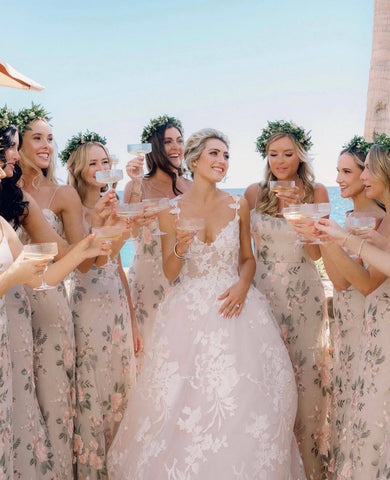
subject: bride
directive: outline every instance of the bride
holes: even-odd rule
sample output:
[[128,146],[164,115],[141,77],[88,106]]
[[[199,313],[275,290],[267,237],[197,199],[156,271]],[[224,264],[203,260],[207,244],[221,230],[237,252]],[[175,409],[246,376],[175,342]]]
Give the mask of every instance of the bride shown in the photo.
[[[275,321],[262,294],[251,285],[256,266],[251,249],[248,206],[246,200],[215,188],[227,173],[229,163],[228,140],[220,131],[203,129],[188,138],[184,154],[194,181],[190,190],[174,200],[174,209],[160,215],[160,228],[168,233],[162,239],[163,269],[169,281],[179,280],[167,295],[158,312],[153,337],[153,347],[148,355],[138,383],[108,455],[109,479],[156,480],[208,480],[220,478],[227,480],[300,480],[305,478],[293,432],[297,403],[297,395],[292,367]],[[204,228],[197,231],[195,225],[199,218],[204,218]]]

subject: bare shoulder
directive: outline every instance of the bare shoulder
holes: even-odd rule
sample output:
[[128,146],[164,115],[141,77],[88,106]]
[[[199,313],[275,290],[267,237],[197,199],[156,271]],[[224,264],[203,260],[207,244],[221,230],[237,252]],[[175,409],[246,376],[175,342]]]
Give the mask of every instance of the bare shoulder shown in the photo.
[[259,192],[259,183],[255,183],[248,186],[244,193],[244,196],[248,203],[249,207],[250,208],[254,208],[256,203],[256,199]]
[[187,191],[192,187],[193,183],[191,180],[182,177],[181,180],[181,186],[183,190],[183,191]]
[[329,202],[329,196],[327,188],[322,184],[320,183],[315,183],[314,188],[314,202],[317,203],[325,203]]
[[69,185],[61,185],[58,189],[55,195],[54,201],[61,205],[65,209],[72,208],[76,206],[81,207],[81,201],[79,196],[76,190],[73,186]]

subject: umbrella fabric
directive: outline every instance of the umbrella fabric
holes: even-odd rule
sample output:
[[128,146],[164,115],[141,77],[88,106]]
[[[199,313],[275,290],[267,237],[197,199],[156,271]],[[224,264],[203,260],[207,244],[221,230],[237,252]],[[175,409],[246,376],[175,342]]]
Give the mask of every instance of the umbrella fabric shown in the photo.
[[44,87],[31,79],[25,76],[17,71],[10,65],[1,59],[0,60],[0,86],[4,86],[12,88],[27,89],[39,91],[44,89]]

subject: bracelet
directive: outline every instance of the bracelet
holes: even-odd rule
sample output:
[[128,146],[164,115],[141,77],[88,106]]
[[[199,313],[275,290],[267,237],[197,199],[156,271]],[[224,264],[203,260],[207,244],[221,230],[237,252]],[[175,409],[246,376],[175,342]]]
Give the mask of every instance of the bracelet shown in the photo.
[[179,255],[177,252],[177,248],[178,242],[176,241],[174,245],[173,250],[174,254],[178,259],[183,260],[185,259],[185,256],[183,255]]
[[346,244],[348,240],[351,236],[353,234],[349,233],[344,239],[341,245],[341,247],[344,247]]
[[365,239],[362,239],[359,247],[358,253],[357,254],[359,258],[361,255],[362,249],[365,242]]

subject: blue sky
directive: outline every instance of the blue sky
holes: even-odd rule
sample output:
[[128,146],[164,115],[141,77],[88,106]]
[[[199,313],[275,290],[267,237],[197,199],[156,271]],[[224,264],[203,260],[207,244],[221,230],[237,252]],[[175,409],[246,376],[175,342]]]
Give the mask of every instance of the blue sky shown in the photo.
[[[165,113],[176,116],[183,122],[186,136],[202,127],[215,127],[227,134],[231,142],[231,167],[225,187],[244,187],[262,177],[264,162],[255,151],[254,141],[268,120],[291,119],[312,132],[313,148],[313,164],[317,180],[328,185],[334,184],[337,155],[342,145],[354,135],[363,133],[371,49],[373,2],[369,0],[330,0],[323,2],[262,0],[132,1],[69,0],[64,2],[20,0],[15,4],[2,7],[1,57],[21,72],[47,87],[43,92],[34,92],[0,88],[0,103],[16,109],[29,105],[33,101],[43,104],[52,114],[53,133],[61,150],[68,138],[80,130],[89,129],[106,136],[111,153],[118,155],[123,166],[127,160],[126,144],[138,142],[143,128],[151,118]],[[59,177],[65,178],[64,169],[58,169]]]

